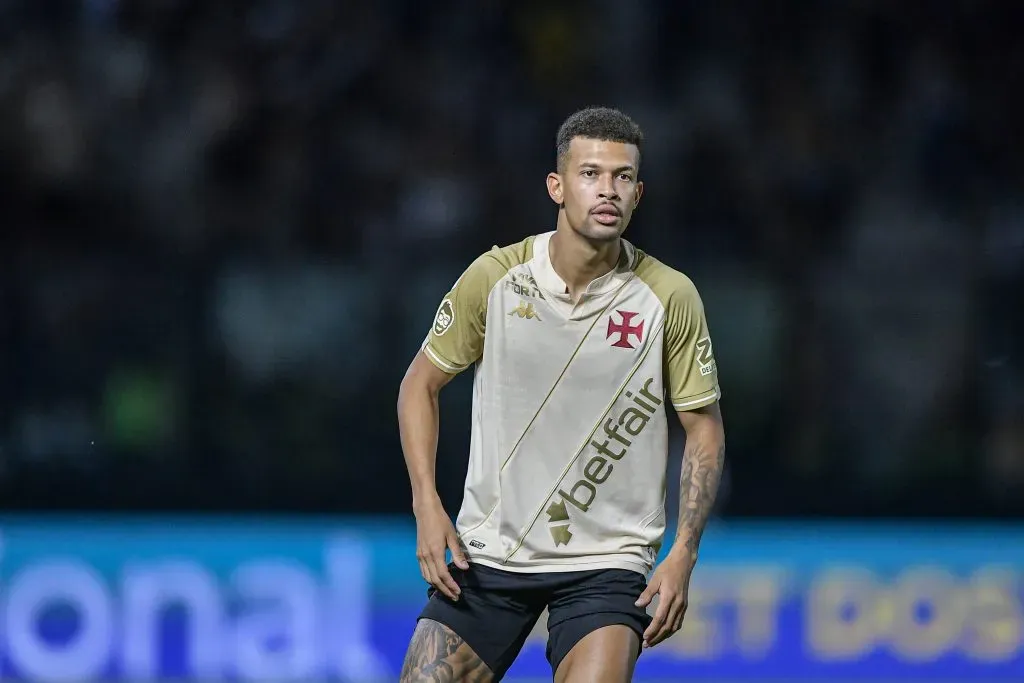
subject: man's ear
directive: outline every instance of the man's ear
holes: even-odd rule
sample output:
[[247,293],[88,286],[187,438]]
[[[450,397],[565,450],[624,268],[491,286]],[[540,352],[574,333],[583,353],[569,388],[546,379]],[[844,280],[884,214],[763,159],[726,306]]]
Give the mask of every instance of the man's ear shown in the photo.
[[549,196],[560,208],[564,208],[564,200],[562,179],[559,173],[553,172],[547,175],[546,179],[546,183]]

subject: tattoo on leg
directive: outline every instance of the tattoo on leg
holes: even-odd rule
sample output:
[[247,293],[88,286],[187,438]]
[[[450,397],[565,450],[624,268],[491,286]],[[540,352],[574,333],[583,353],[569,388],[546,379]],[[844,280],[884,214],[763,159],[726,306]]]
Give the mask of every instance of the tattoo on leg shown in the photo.
[[450,629],[440,623],[427,619],[421,619],[417,625],[404,662],[400,682],[405,683],[491,683],[494,675],[485,664],[461,638]]

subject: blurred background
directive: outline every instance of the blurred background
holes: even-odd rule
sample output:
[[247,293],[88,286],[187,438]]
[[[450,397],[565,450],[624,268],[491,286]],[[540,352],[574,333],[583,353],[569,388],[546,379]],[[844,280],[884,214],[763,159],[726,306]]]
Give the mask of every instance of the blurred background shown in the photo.
[[[575,109],[594,104],[620,107],[645,129],[644,198],[626,237],[694,279],[704,299],[719,362],[729,445],[727,473],[683,633],[641,660],[636,680],[1018,680],[1024,670],[1024,299],[1024,5],[1006,0],[771,2],[668,0],[532,2],[379,0],[0,0],[0,496],[0,601],[3,674],[19,680],[396,680],[406,640],[424,598],[395,414],[397,387],[445,292],[478,253],[554,227],[555,211],[544,189],[558,125]],[[438,486],[450,513],[459,508],[468,445],[471,380],[466,372],[443,392]],[[509,678],[549,681],[541,627]]]

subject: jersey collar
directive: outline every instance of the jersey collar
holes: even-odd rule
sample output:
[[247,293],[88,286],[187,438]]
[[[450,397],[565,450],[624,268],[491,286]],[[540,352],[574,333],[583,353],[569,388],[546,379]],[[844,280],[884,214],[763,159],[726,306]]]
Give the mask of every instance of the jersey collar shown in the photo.
[[[549,247],[554,231],[535,236],[530,268],[540,288],[555,297],[569,301],[569,296],[566,284],[556,272],[551,264]],[[585,290],[584,296],[600,295],[616,289],[632,277],[637,254],[634,246],[626,240],[621,239],[622,248],[618,264],[614,269],[592,281]]]

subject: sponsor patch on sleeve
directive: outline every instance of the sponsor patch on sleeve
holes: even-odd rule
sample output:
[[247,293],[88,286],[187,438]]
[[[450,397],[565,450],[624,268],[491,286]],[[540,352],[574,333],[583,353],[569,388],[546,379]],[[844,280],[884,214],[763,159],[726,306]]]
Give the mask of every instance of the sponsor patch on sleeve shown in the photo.
[[433,325],[433,331],[436,336],[442,336],[448,331],[454,322],[455,316],[454,309],[450,300],[446,298],[441,303],[437,311]]

